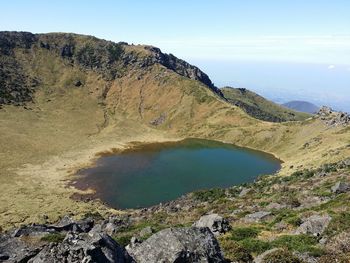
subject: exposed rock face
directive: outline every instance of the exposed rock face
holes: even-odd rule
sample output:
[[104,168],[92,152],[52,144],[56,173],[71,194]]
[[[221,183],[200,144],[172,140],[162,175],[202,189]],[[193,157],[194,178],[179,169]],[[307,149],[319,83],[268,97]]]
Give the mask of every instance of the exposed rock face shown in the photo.
[[0,254],[1,256],[0,262],[2,262],[1,260],[9,260],[9,262],[26,262],[31,258],[38,254],[41,249],[42,248],[25,242],[20,238],[5,234],[5,235],[0,236]]
[[[131,244],[127,245],[127,250],[105,233],[109,230],[116,230],[114,226],[108,227],[112,224],[115,225],[116,220],[102,220],[97,224],[93,225],[92,221],[88,219],[77,222],[68,217],[64,217],[58,224],[52,225],[39,225],[25,226],[20,228],[15,231],[11,231],[0,235],[0,261],[37,263],[52,262],[80,263],[81,262],[111,263],[136,262],[225,262],[218,243],[212,232],[207,228],[176,228],[166,229],[155,234],[142,243],[135,238],[132,239]],[[152,234],[153,230],[149,227],[141,231],[140,236],[147,236]],[[131,257],[127,251],[131,252]]]
[[216,87],[214,85],[207,75],[198,68],[190,64],[185,61],[178,58],[171,54],[166,54],[162,53],[160,49],[149,45],[146,49],[150,50],[153,54],[152,62],[156,62],[164,66],[169,69],[170,69],[183,76],[188,78],[200,81],[211,89],[216,93],[222,96],[221,91]]
[[[148,46],[142,47],[146,51],[147,55],[141,56],[134,52],[125,51],[126,43],[116,43],[109,41],[99,39],[89,36],[78,36],[74,34],[57,33],[45,34],[34,34],[26,32],[0,32],[0,104],[8,104],[21,105],[26,102],[32,101],[36,86],[40,83],[40,76],[30,76],[34,72],[30,72],[23,67],[20,59],[16,57],[15,50],[22,50],[27,54],[35,55],[35,53],[43,49],[67,61],[73,66],[77,66],[87,71],[90,70],[94,71],[101,75],[105,80],[112,80],[124,76],[134,69],[140,72],[158,63],[184,77],[201,82],[218,95],[222,97],[222,93],[211,81],[207,75],[198,68],[170,54],[164,54],[157,48]],[[75,87],[81,87],[84,83],[76,80]],[[160,120],[156,121],[154,125],[165,120],[165,116],[161,116]]]
[[350,191],[350,184],[343,182],[337,182],[331,189],[333,193],[338,194],[345,193]]
[[83,234],[69,233],[62,243],[56,244],[52,243],[43,248],[37,255],[28,261],[28,263],[60,262],[70,262],[74,263],[83,262],[104,262],[109,263],[121,262],[119,263],[127,262],[131,262],[131,259],[123,248],[118,245],[112,238],[104,234],[93,232],[88,234],[82,233]]
[[344,112],[340,112],[334,111],[329,107],[323,106],[319,111],[317,114],[318,117],[326,123],[326,125],[333,127],[340,126],[346,126],[350,124],[350,115]]
[[208,214],[210,215],[205,215],[201,217],[198,221],[193,224],[193,226],[198,227],[207,227],[216,235],[218,235],[226,232],[229,231],[230,227],[230,226],[227,220],[217,214]]
[[328,215],[313,215],[303,220],[303,222],[299,227],[296,232],[299,234],[312,234],[316,236],[318,236],[322,234],[327,227],[330,221],[331,221],[331,217]]
[[225,262],[218,243],[214,236],[208,228],[171,228],[163,230],[155,234],[142,243],[128,249],[129,254],[133,257],[135,261],[140,263],[173,262]]

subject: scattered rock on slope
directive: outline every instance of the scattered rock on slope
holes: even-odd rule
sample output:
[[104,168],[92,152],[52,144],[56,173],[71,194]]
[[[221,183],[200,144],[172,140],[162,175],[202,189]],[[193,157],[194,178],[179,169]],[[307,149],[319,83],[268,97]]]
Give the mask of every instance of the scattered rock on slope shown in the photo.
[[325,122],[327,126],[335,127],[340,126],[346,126],[350,124],[350,116],[348,113],[342,112],[333,111],[330,107],[323,106],[319,111],[317,114],[318,117]]
[[208,214],[210,215],[205,215],[201,217],[198,221],[193,224],[193,226],[198,227],[208,227],[211,231],[213,233],[216,235],[224,233],[230,230],[230,226],[227,220],[217,214]]
[[84,233],[79,234],[75,233],[68,233],[66,237],[62,243],[51,243],[45,247],[34,257],[27,262],[30,263],[59,262],[75,263],[82,262],[92,262],[115,263],[131,262],[131,259],[125,250],[125,249],[120,246],[109,236],[105,234],[94,232],[88,234]]
[[327,227],[330,221],[331,221],[331,217],[328,215],[313,215],[303,220],[303,222],[299,227],[296,232],[298,233],[296,234],[312,234],[316,236],[318,236],[322,234]]
[[271,212],[264,211],[260,211],[258,212],[254,212],[256,213],[249,214],[244,217],[244,221],[249,222],[257,222],[261,221],[266,220],[270,217],[271,213]]
[[344,193],[350,191],[350,184],[343,182],[337,182],[331,189],[333,193],[337,194]]
[[215,237],[209,229],[210,228],[200,228],[193,227],[189,228],[171,228],[165,229],[155,234],[142,243],[132,247],[128,248],[129,254],[133,257],[135,261],[141,263],[174,262],[225,262],[218,243]]

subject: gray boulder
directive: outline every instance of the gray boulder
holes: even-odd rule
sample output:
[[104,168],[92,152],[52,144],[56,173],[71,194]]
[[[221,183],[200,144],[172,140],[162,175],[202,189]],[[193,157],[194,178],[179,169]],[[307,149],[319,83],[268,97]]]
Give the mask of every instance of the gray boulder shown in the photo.
[[9,260],[5,262],[26,262],[31,258],[38,254],[41,248],[32,243],[26,242],[21,238],[19,237],[14,237],[13,235],[5,234],[4,235],[0,235],[0,263],[4,260]]
[[249,188],[243,188],[239,194],[239,197],[244,197],[245,196],[253,190]]
[[104,227],[104,232],[109,235],[112,236],[117,233],[118,228],[114,223],[108,222]]
[[312,234],[316,236],[318,236],[322,234],[327,227],[330,221],[331,221],[331,217],[328,215],[313,215],[303,220],[303,222],[298,228],[296,231],[297,234]]
[[350,184],[343,182],[337,182],[331,189],[333,193],[338,194],[348,192],[350,191]]
[[205,215],[201,217],[198,221],[193,224],[194,227],[207,227],[216,235],[223,233],[224,233],[230,230],[230,226],[227,220],[217,214],[208,214],[210,215]]
[[153,235],[141,244],[128,248],[128,251],[135,261],[139,263],[178,262],[213,262],[211,263],[220,262],[225,262],[218,243],[215,237],[209,229],[210,228],[198,228],[192,227],[190,228],[173,228],[165,229]]
[[70,232],[66,237],[62,243],[51,243],[43,248],[37,255],[29,260],[28,263],[60,262],[74,263],[83,262],[110,263],[121,262],[119,263],[128,262],[133,262],[125,250],[125,249],[118,245],[112,238],[105,234],[99,233],[81,233],[79,234]]
[[266,220],[270,218],[271,212],[264,211],[260,211],[258,212],[254,212],[256,213],[249,214],[244,217],[244,221],[250,223],[254,222],[258,222]]

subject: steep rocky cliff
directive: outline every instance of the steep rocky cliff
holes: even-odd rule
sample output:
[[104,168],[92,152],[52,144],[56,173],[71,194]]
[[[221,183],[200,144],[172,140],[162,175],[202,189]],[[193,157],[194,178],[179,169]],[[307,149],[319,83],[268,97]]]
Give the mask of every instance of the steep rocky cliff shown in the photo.
[[220,90],[216,88],[207,75],[198,68],[170,54],[164,54],[157,48],[150,46],[133,46],[123,42],[117,43],[112,42],[95,38],[95,37],[61,33],[45,34],[34,34],[26,32],[0,32],[0,104],[19,104],[31,100],[36,87],[42,81],[39,75],[36,75],[23,68],[21,57],[16,56],[18,50],[35,57],[38,52],[42,49],[47,50],[65,60],[66,66],[75,67],[79,67],[87,71],[93,71],[98,73],[106,80],[112,80],[122,77],[134,70],[142,71],[156,64],[160,64],[166,68],[173,71],[181,76],[201,82],[214,92],[221,96]]

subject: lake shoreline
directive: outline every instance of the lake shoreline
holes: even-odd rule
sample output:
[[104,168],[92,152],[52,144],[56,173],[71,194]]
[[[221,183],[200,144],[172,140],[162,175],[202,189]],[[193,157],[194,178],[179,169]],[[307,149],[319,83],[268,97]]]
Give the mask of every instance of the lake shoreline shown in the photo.
[[[129,209],[135,209],[153,206],[157,204],[174,200],[184,194],[203,189],[208,189],[217,187],[222,188],[231,187],[235,185],[252,181],[252,179],[264,174],[276,174],[280,171],[282,162],[271,154],[261,151],[235,145],[231,143],[228,144],[221,141],[196,138],[186,138],[184,139],[160,142],[138,142],[134,141],[127,144],[121,148],[113,148],[110,150],[97,153],[94,161],[91,166],[80,168],[73,176],[68,185],[83,192],[89,191],[89,194],[85,195],[76,194],[71,197],[77,200],[89,200],[94,199],[101,200],[109,207],[120,210]],[[182,178],[184,172],[182,171],[173,178],[175,186],[178,181],[197,178],[195,185],[204,185],[199,188],[184,190],[175,196],[165,198],[165,200],[160,197],[158,201],[146,205],[123,206],[103,197],[107,195],[122,195],[125,186],[122,182],[117,183],[113,189],[109,188],[116,178],[121,177],[125,168],[125,162],[129,162],[129,159],[114,167],[116,161],[127,156],[145,156],[161,154],[161,152],[173,152],[177,149],[189,149],[176,157],[183,158],[181,164],[193,156],[185,156],[191,152],[207,150],[216,151],[220,151],[213,155],[207,156],[209,163],[204,162],[200,166],[196,161],[196,167],[192,167],[192,163],[187,164],[190,170],[185,173],[186,177]],[[168,175],[166,179],[162,176],[157,179],[154,184],[164,183],[164,185],[152,190],[151,193],[158,192],[166,186],[168,181],[172,173],[176,173],[177,165],[172,163],[180,160],[168,161],[167,165],[176,165],[169,169],[160,173]],[[239,163],[228,160],[224,162],[220,162],[219,166],[215,168],[215,164],[222,159],[215,160],[215,156],[220,153],[231,154],[231,158],[243,158]],[[150,168],[141,167],[137,173],[149,173],[144,171],[151,168],[152,172],[147,175],[148,180],[152,180],[152,174],[158,174],[157,163],[153,163]],[[223,175],[226,174],[219,182],[210,184],[212,179],[220,176],[219,170],[226,171]],[[238,172],[237,170],[242,164],[251,158],[247,167],[242,171]],[[234,163],[235,165],[231,169],[231,173],[241,176],[228,176],[226,169]],[[112,158],[117,159],[108,165],[114,165],[110,168],[102,161],[107,159],[109,163]],[[139,162],[136,160],[131,162],[132,171]],[[267,163],[271,168],[273,163],[278,166],[267,172]],[[201,172],[193,172],[193,169],[201,169],[207,165],[209,166]],[[130,188],[127,196],[135,198],[132,193],[134,188]],[[251,166],[251,162],[257,162],[261,164],[257,166]],[[104,172],[100,176],[96,175],[101,168]],[[108,174],[107,176],[105,169],[112,169]],[[153,188],[151,183],[146,189]],[[186,170],[186,164],[181,168]],[[116,191],[116,190],[120,186],[122,190]],[[136,184],[134,180],[130,184]],[[253,172],[251,167],[255,167]],[[145,180],[145,184],[150,183]],[[210,168],[214,171],[209,172]],[[140,192],[143,187],[140,186]],[[174,191],[174,187],[170,188]],[[146,196],[150,196],[149,192]],[[93,174],[86,174],[90,172]],[[123,167],[122,171],[119,170]]]

